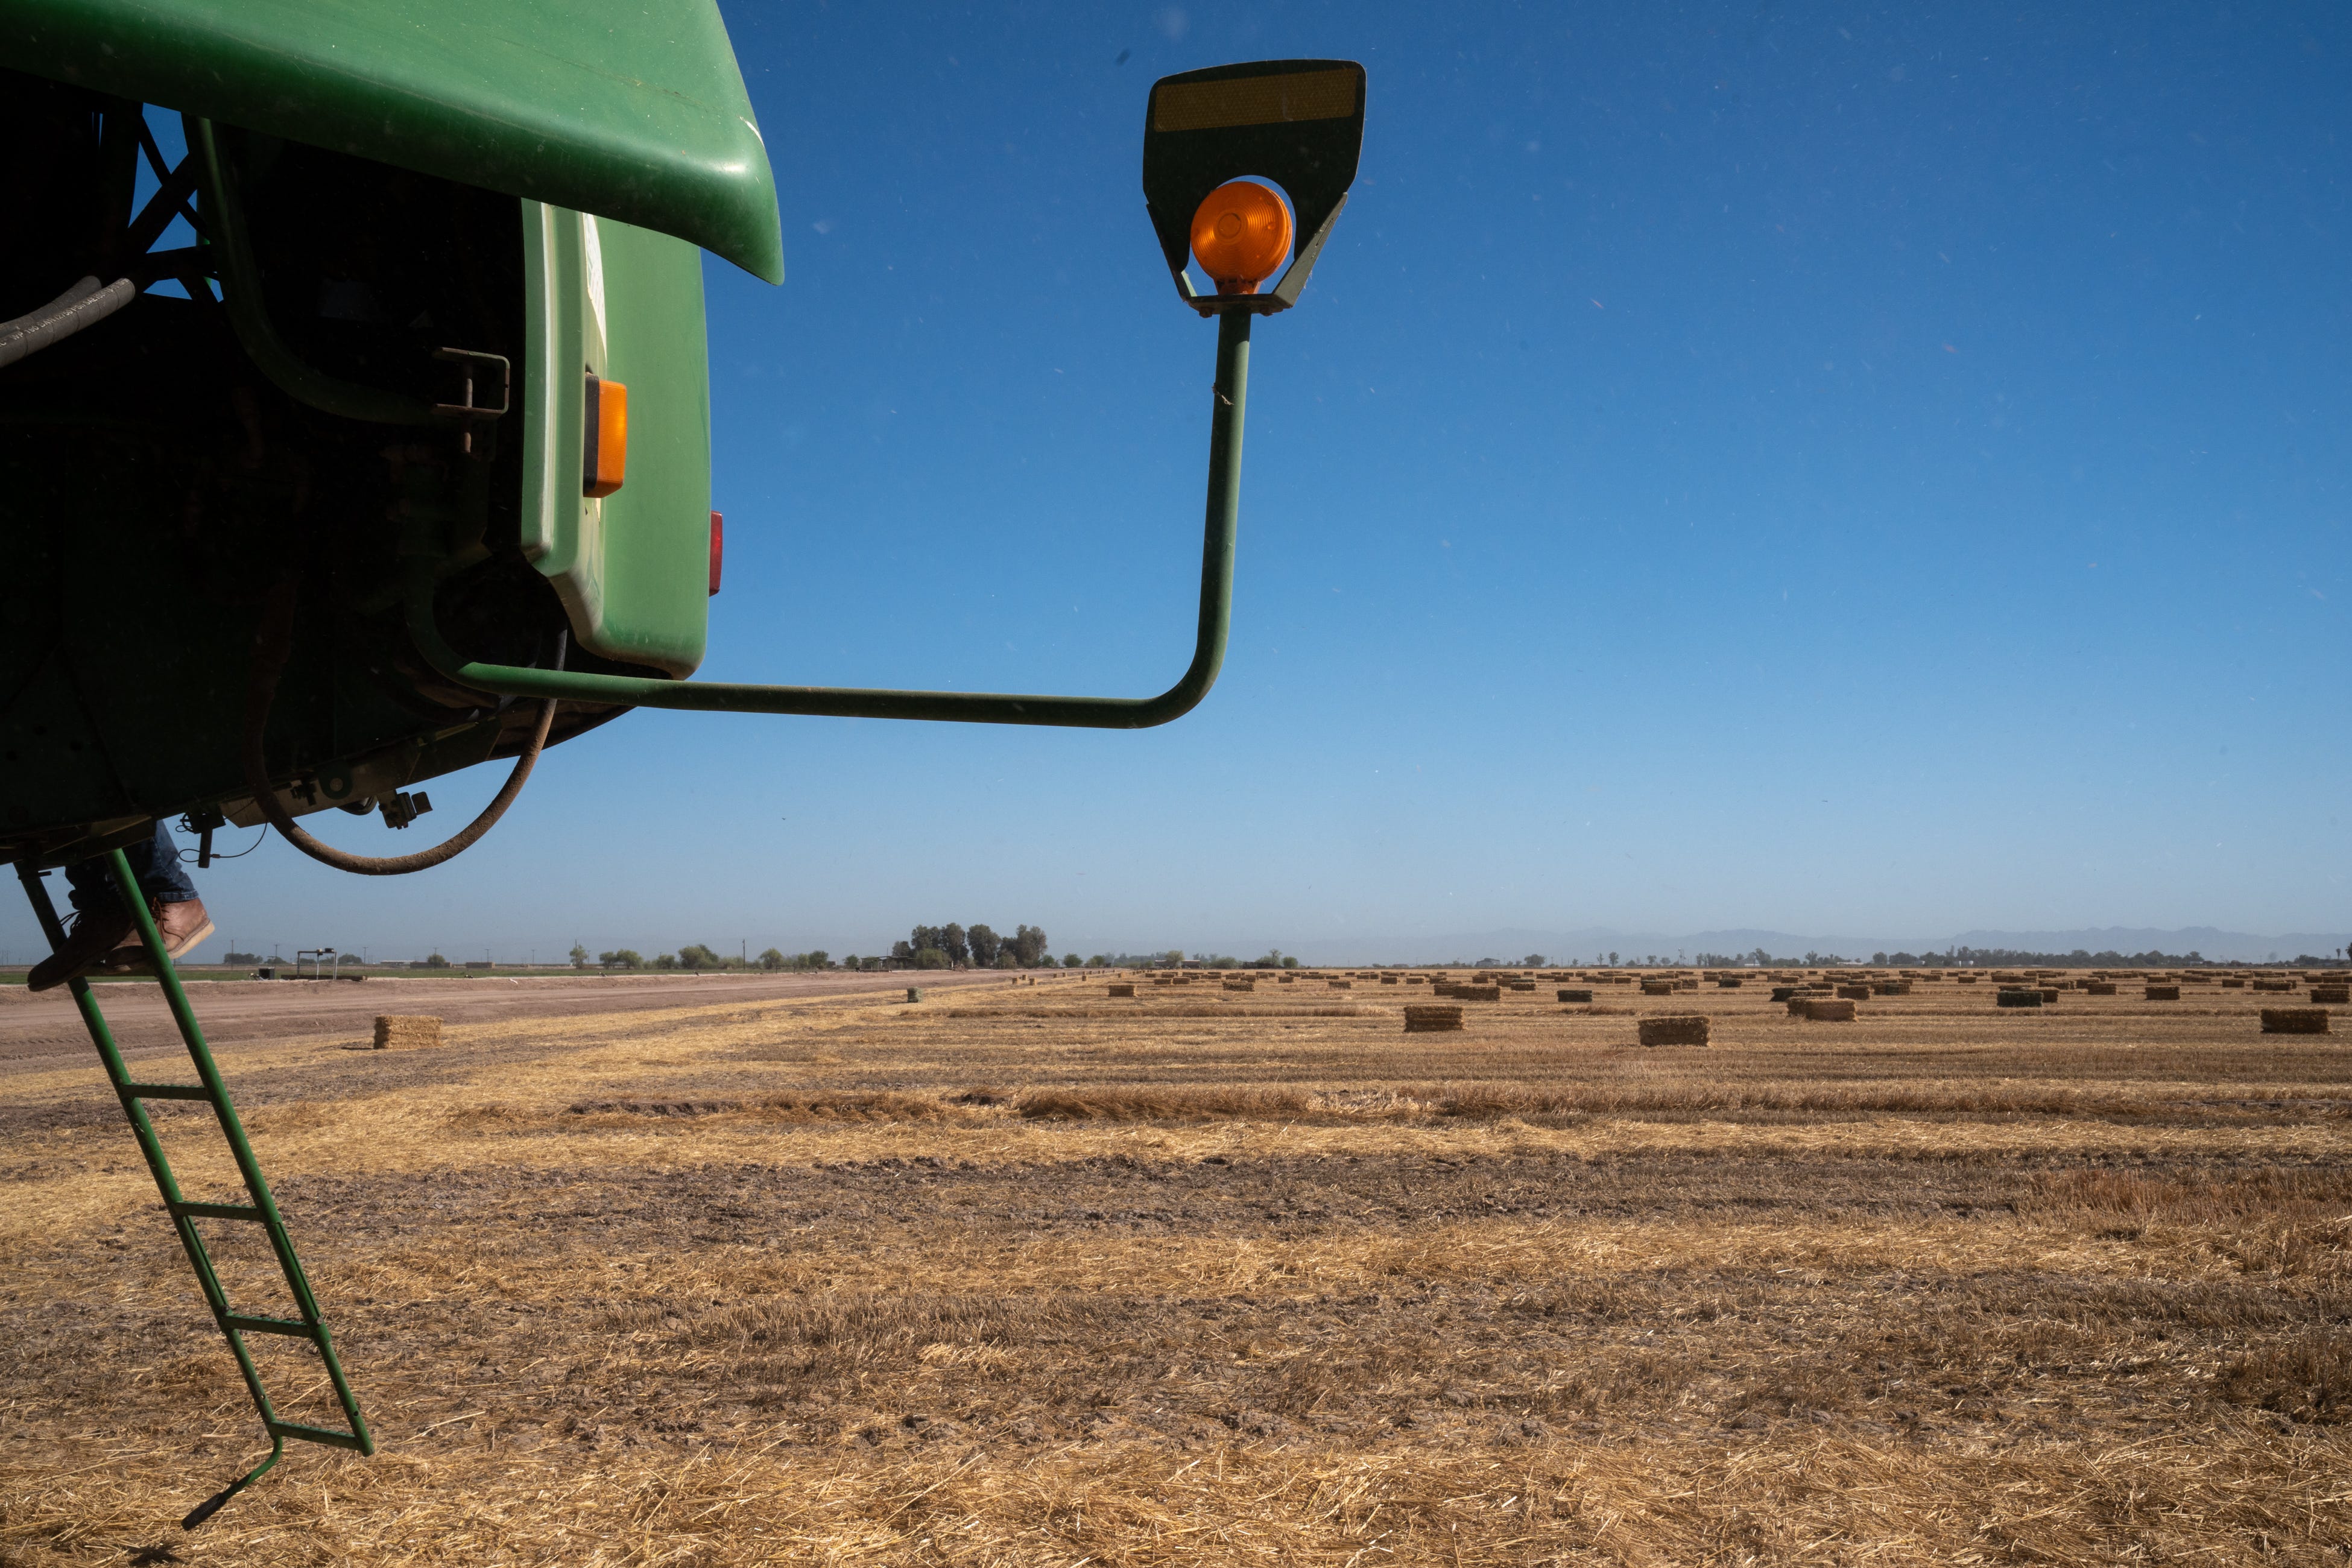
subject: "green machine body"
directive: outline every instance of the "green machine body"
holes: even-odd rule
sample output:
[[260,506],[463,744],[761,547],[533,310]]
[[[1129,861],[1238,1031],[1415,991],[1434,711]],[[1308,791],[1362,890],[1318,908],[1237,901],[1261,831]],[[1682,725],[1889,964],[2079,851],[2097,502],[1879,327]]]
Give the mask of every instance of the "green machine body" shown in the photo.
[[[697,682],[718,566],[700,253],[705,248],[772,282],[783,277],[773,177],[722,22],[710,0],[646,6],[626,0],[19,0],[0,16],[0,141],[16,236],[0,259],[0,860],[56,866],[131,841],[163,818],[251,825],[338,807],[406,826],[414,784],[496,757],[522,759],[636,706],[1132,727],[1173,719],[1204,695],[1222,658],[1230,596],[1250,320],[1294,303],[1355,168],[1363,71],[1347,61],[1260,62],[1180,79],[1250,78],[1219,113],[1257,121],[1245,169],[1281,180],[1287,136],[1316,228],[1276,294],[1230,301],[1179,289],[1219,325],[1199,634],[1192,664],[1166,693],[1134,699],[840,689]],[[1313,74],[1314,94],[1266,90],[1286,71]],[[1205,144],[1195,88],[1186,168]]]

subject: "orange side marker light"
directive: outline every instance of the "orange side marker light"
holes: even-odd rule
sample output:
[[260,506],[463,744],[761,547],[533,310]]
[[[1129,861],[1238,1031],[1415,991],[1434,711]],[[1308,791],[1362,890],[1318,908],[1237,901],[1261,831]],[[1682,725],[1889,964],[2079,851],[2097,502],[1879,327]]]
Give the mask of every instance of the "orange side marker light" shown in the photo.
[[1197,208],[1191,227],[1192,249],[1219,294],[1255,294],[1261,282],[1275,272],[1292,246],[1292,221],[1289,210],[1273,190],[1254,181],[1233,181],[1215,189]]
[[587,375],[584,405],[583,461],[583,495],[599,499],[617,491],[625,483],[628,437],[627,387],[621,382],[601,378],[592,373]]

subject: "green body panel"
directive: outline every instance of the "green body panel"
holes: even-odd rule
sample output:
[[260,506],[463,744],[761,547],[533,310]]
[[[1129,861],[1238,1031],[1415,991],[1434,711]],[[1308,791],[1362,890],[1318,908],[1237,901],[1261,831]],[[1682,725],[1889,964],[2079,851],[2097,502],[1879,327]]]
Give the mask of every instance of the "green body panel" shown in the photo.
[[[529,202],[523,209],[526,363],[520,367],[524,429],[520,551],[558,588],[578,644],[608,658],[685,677],[700,665],[707,633],[710,439],[706,332],[699,256],[692,246],[661,233]],[[625,483],[600,500],[582,496],[584,375],[589,371],[628,387],[630,436]]]
[[775,283],[784,268],[772,172],[723,24],[712,0],[13,0],[0,11],[0,60],[19,70],[494,190],[612,216],[692,241]]

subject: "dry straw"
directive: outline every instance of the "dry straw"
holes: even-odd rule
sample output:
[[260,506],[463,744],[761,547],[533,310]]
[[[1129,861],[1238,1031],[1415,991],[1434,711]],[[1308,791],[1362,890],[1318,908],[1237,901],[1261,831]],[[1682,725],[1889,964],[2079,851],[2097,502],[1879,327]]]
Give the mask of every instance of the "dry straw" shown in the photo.
[[1463,1029],[1463,1008],[1457,1005],[1412,1005],[1404,1008],[1404,1029],[1405,1033],[1458,1031]]
[[2352,985],[2341,984],[2314,984],[2309,991],[2309,1000],[2315,1004],[2331,1005],[2342,1005],[2352,1004]]
[[2329,1014],[2323,1008],[2264,1008],[2261,1010],[2262,1032],[2265,1034],[2295,1034],[2315,1035],[2330,1033]]
[[1637,1025],[1639,1042],[1643,1047],[1704,1047],[1709,1044],[1709,1020],[1702,1016],[1656,1016],[1642,1018]]
[[439,1047],[443,1044],[440,1017],[425,1016],[376,1016],[373,1026],[373,1049],[383,1049]]
[[1803,1016],[1811,1021],[1830,1021],[1851,1022],[1856,1018],[1856,1004],[1851,999],[1808,998],[1803,1002],[1804,1011]]
[[2147,1001],[2179,1001],[2181,989],[2178,984],[2148,984],[2144,987],[2144,999]]

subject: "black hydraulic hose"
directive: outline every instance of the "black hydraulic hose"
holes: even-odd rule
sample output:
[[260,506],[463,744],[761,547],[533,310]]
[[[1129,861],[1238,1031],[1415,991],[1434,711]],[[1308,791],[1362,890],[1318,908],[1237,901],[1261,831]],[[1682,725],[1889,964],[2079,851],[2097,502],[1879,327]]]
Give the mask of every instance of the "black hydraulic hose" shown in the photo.
[[128,278],[101,287],[95,277],[84,277],[51,303],[25,315],[0,323],[0,367],[5,367],[108,317],[130,302],[138,290]]
[[296,825],[270,782],[264,750],[266,726],[278,683],[290,653],[296,597],[296,584],[289,577],[271,589],[256,637],[246,703],[242,758],[247,782],[262,814],[288,842],[311,858],[335,868],[357,874],[382,876],[408,874],[442,864],[474,845],[496,824],[520,793],[545,743],[557,707],[556,699],[544,700],[535,729],[503,787],[473,822],[439,846],[410,855],[383,858],[354,855],[320,842]]

